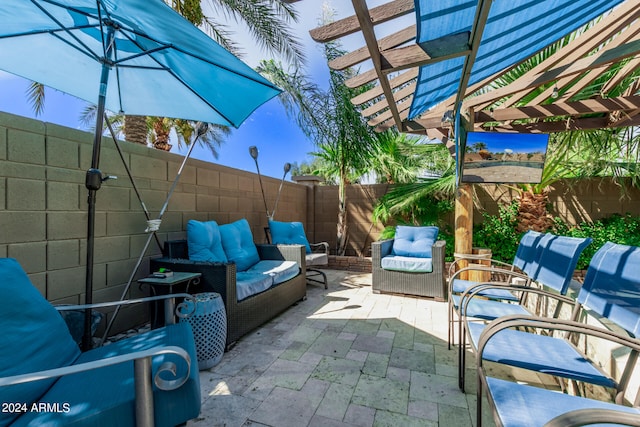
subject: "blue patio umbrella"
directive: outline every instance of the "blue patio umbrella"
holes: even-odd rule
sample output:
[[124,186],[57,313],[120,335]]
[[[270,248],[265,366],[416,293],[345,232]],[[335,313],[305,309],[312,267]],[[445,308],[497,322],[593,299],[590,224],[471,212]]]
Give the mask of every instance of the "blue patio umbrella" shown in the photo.
[[126,114],[171,117],[237,127],[258,107],[281,91],[175,12],[161,0],[1,0],[0,5],[0,69],[46,85],[98,105],[91,167],[87,172],[85,185],[89,192],[88,203],[86,303],[92,303],[93,247],[96,192],[103,181],[99,166],[102,120],[105,109]]

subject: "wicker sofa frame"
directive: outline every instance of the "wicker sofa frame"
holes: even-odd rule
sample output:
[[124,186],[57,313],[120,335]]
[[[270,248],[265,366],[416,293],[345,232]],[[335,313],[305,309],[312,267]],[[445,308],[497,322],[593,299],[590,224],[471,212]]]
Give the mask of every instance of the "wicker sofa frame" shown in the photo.
[[305,250],[303,245],[270,245],[260,244],[256,245],[261,260],[285,260],[296,261],[300,267],[300,273],[292,279],[272,287],[265,291],[237,302],[236,277],[236,263],[216,263],[193,261],[189,260],[186,239],[166,242],[163,257],[150,260],[152,271],[156,271],[162,267],[176,271],[201,272],[200,283],[189,288],[189,293],[208,292],[215,292],[220,294],[224,303],[227,317],[227,328],[226,349],[230,348],[244,335],[278,315],[297,302],[306,298],[306,279]]
[[385,256],[390,255],[392,250],[394,239],[389,239],[372,243],[372,289],[374,293],[394,293],[430,297],[444,302],[447,298],[447,290],[445,282],[444,273],[445,241],[440,240],[435,242],[432,248],[433,271],[430,273],[417,273],[386,270],[381,267],[381,259]]

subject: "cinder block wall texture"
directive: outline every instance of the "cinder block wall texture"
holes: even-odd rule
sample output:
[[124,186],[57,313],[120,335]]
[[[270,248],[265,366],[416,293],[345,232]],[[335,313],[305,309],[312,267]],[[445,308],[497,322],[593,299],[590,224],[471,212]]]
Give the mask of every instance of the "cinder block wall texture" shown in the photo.
[[[91,162],[93,134],[8,114],[0,113],[0,256],[17,258],[35,285],[47,299],[56,304],[84,303],[86,256],[87,214],[87,191],[84,185],[85,174]],[[119,179],[106,181],[97,193],[94,283],[94,302],[112,301],[120,298],[149,235],[145,233],[146,217],[111,138],[103,138],[100,167],[103,174],[114,175]],[[188,219],[214,220],[222,224],[245,218],[250,222],[256,242],[264,242],[267,222],[259,181],[256,174],[193,159],[189,159],[165,212],[158,236],[161,243],[167,239],[184,238]],[[143,201],[152,218],[157,218],[184,156],[164,152],[125,142],[120,142],[125,162],[131,170]],[[278,205],[277,220],[306,222],[306,187],[286,181]],[[115,332],[146,322],[148,318],[147,307],[121,309],[114,327]],[[147,296],[147,288],[140,290],[135,280],[148,274],[149,259],[162,253],[153,238],[127,297]],[[263,177],[269,210],[273,208],[280,180]]]

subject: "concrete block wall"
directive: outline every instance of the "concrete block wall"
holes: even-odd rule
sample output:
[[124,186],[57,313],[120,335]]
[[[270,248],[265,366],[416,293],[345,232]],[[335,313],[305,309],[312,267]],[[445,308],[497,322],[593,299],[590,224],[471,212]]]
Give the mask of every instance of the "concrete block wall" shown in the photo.
[[[86,170],[91,162],[93,134],[0,112],[0,256],[17,258],[39,291],[54,304],[76,304],[84,302],[86,257],[87,211],[87,191],[84,186]],[[112,140],[104,137],[102,144],[100,167],[104,175],[115,175],[119,179],[106,181],[97,193],[94,281],[93,302],[119,300],[148,239],[145,215]],[[222,224],[245,218],[250,222],[256,242],[264,242],[267,222],[259,181],[256,174],[189,158],[164,215],[158,236],[161,243],[167,239],[184,238],[188,219],[215,220]],[[164,152],[125,142],[120,142],[125,162],[132,172],[141,196],[152,218],[157,218],[184,156]],[[277,220],[306,222],[306,188],[297,184],[285,181],[276,216]],[[115,323],[113,333],[148,321],[147,307],[122,309]],[[147,288],[140,290],[135,280],[148,274],[148,259],[162,252],[152,237],[127,297],[147,296]],[[280,180],[263,177],[269,210],[273,209]]]

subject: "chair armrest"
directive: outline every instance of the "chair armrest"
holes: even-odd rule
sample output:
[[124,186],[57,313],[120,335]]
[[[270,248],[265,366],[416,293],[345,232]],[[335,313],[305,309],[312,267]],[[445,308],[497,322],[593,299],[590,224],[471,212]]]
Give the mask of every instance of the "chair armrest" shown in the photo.
[[385,240],[372,242],[372,264],[376,267],[380,267],[380,260],[384,257],[390,254],[392,250],[394,239],[389,239]]
[[318,243],[310,243],[310,245],[312,253],[324,253],[328,255],[329,253],[329,244],[326,242],[320,242]]
[[591,336],[612,342],[631,349],[640,353],[640,340],[632,337],[629,334],[616,332],[601,326],[592,325],[573,320],[535,316],[525,316],[516,314],[503,316],[488,323],[482,332],[478,344],[478,350],[477,352],[479,369],[482,364],[482,357],[484,349],[492,337],[502,330],[514,328],[518,328],[523,331],[527,332],[536,328],[549,330],[560,331]]
[[190,317],[195,312],[196,302],[193,295],[185,293],[177,293],[175,294],[170,294],[148,297],[118,301],[77,305],[59,305],[54,307],[57,311],[80,310],[99,308],[104,308],[125,305],[129,305],[147,302],[163,300],[169,301],[174,298],[181,298],[185,299],[175,307],[177,317],[185,318]]
[[[456,269],[459,268],[459,263],[473,261],[490,261],[490,265],[484,265],[484,267],[492,268],[492,271],[499,272],[506,274],[517,271],[517,267],[505,262],[493,259],[487,257],[488,254],[481,255],[467,254],[455,254],[455,260],[450,265],[448,275],[449,279],[456,273]],[[476,269],[477,264],[472,267],[464,267],[467,268],[471,268]]]
[[597,409],[590,408],[586,409],[580,409],[567,412],[556,417],[546,423],[543,427],[573,427],[584,426],[601,423],[626,425],[635,426],[640,426],[640,414],[627,412],[611,409]]
[[257,244],[256,247],[261,260],[281,260],[296,261],[300,265],[304,264],[305,258],[305,249],[303,245],[296,245],[280,244],[276,245],[272,244]]
[[567,296],[547,291],[543,289],[524,285],[513,285],[502,283],[495,283],[488,282],[484,283],[479,283],[471,286],[464,291],[460,298],[459,308],[460,316],[466,318],[466,313],[468,305],[475,296],[481,296],[480,293],[488,289],[497,288],[507,290],[512,290],[527,293],[533,293],[557,300],[562,303],[566,303],[572,306],[576,304],[575,300]]
[[[160,366],[154,376],[154,382],[159,389],[167,391],[176,389],[183,385],[187,380],[191,367],[191,359],[187,351],[182,348],[175,346],[167,346],[165,347],[157,347],[146,350],[139,351],[84,363],[58,368],[0,378],[0,387],[59,377],[78,373],[114,365],[131,361],[150,360],[154,356],[165,354],[174,354],[180,357],[187,365],[187,374],[184,378],[180,377],[170,380],[165,380],[159,375],[164,372],[176,376],[175,364],[167,362]],[[134,369],[139,370],[140,366],[136,363]],[[151,375],[151,372],[143,372],[144,375]],[[151,368],[150,362],[147,369]]]

